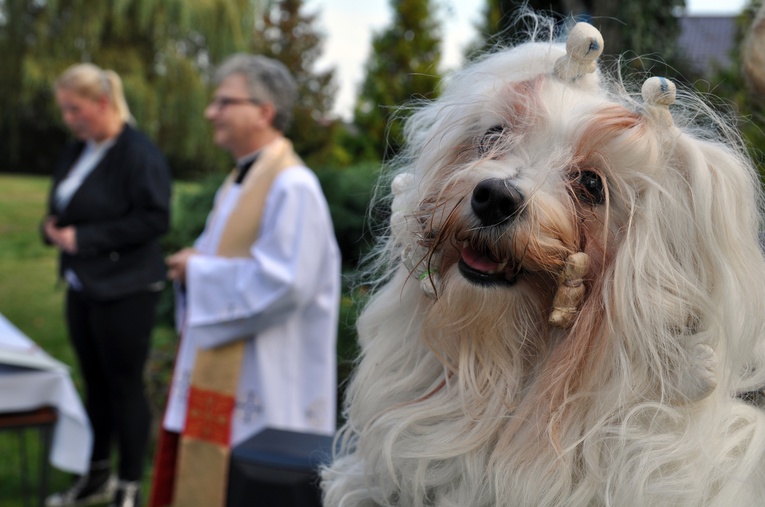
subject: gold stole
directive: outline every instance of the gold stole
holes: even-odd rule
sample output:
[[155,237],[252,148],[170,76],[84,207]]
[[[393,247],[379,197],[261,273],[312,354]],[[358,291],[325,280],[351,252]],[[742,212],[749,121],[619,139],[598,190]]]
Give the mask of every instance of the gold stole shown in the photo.
[[[181,437],[173,505],[177,507],[221,507],[225,506],[228,477],[232,420],[245,342],[244,338],[212,349],[198,350],[191,380],[185,428]],[[250,248],[257,238],[267,195],[276,176],[287,167],[303,164],[292,148],[291,142],[285,138],[280,138],[265,147],[243,182],[240,196],[224,228],[217,252],[222,257],[251,257]],[[227,179],[221,192],[228,192],[235,178],[235,171]]]

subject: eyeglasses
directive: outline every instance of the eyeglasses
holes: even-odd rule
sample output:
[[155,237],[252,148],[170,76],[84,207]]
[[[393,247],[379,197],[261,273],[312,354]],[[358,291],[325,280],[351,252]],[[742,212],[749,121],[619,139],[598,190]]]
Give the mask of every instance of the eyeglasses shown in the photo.
[[210,103],[210,107],[211,106],[218,110],[222,110],[228,106],[232,105],[249,104],[259,105],[262,103],[255,99],[247,97],[248,98],[221,97],[214,97]]

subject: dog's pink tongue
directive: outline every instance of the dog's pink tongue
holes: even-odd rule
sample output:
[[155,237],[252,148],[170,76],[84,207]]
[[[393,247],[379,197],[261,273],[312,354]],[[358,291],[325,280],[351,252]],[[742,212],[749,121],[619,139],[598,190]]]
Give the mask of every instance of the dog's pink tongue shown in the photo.
[[462,258],[465,263],[472,268],[478,271],[487,272],[492,272],[497,270],[500,265],[486,256],[476,251],[471,246],[465,246],[462,250]]

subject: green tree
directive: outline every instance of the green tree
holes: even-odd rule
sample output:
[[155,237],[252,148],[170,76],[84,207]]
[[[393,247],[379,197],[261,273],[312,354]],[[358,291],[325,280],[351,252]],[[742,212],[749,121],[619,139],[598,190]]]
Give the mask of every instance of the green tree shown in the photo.
[[361,135],[366,141],[357,155],[367,159],[389,158],[398,152],[402,143],[402,127],[401,120],[405,115],[400,107],[415,99],[433,98],[437,92],[437,86],[440,79],[438,72],[441,55],[441,32],[439,23],[436,17],[436,6],[432,0],[389,0],[393,13],[390,26],[373,37],[372,52],[366,65],[366,75],[354,112],[355,122]]
[[553,17],[559,20],[563,20],[565,13],[580,14],[585,10],[587,6],[569,5],[581,3],[570,0],[530,0],[526,1],[512,0],[487,0],[482,12],[483,19],[477,27],[479,34],[478,41],[468,48],[468,53],[473,54],[509,46],[521,40],[524,34],[518,32],[525,27],[518,24],[517,14],[522,6],[526,5],[530,9]]
[[221,157],[210,141],[210,132],[201,115],[209,94],[205,77],[210,62],[223,55],[246,47],[256,4],[253,0],[118,0],[106,2],[90,2],[82,0],[0,0],[0,52],[3,56],[3,70],[0,74],[0,136],[8,140],[0,151],[7,160],[2,169],[49,171],[50,160],[55,154],[53,146],[40,146],[45,140],[59,148],[63,133],[52,143],[54,136],[45,130],[50,125],[60,126],[50,88],[56,76],[71,64],[86,61],[117,71],[122,77],[128,102],[140,128],[153,137],[169,158],[176,175],[201,170],[214,165]]
[[[677,43],[680,33],[680,25],[678,15],[685,8],[685,0],[593,0],[592,23],[601,31],[605,42],[604,53],[612,55],[627,55],[630,67],[672,77],[676,76],[680,63],[679,47]],[[665,66],[663,62],[670,64]]]
[[347,155],[338,150],[338,144],[334,141],[340,123],[329,118],[337,88],[334,78],[334,69],[318,70],[315,66],[323,51],[324,35],[315,28],[317,13],[306,13],[303,0],[279,0],[271,3],[262,16],[257,20],[250,45],[253,52],[274,58],[284,63],[294,76],[297,83],[299,96],[294,113],[294,120],[288,135],[293,140],[296,150],[309,165],[333,163],[347,164]]
[[755,84],[745,78],[745,72],[744,61],[745,53],[741,51],[743,42],[745,38],[752,28],[756,13],[762,4],[762,0],[750,0],[744,10],[737,18],[737,29],[734,48],[730,55],[731,63],[729,67],[718,69],[714,75],[707,81],[699,81],[695,83],[696,88],[703,93],[709,94],[710,99],[717,97],[718,104],[725,113],[733,106],[738,117],[740,131],[746,142],[750,153],[759,170],[761,178],[765,179],[765,155],[762,150],[765,145],[765,100],[761,93],[762,83]]
[[605,42],[604,55],[610,55],[611,60],[620,55],[625,55],[624,62],[632,68],[643,71],[659,68],[656,73],[675,77],[680,73],[676,70],[682,68],[677,41],[680,31],[678,13],[683,12],[686,0],[487,0],[483,13],[483,20],[479,27],[479,42],[473,47],[484,50],[497,46],[504,46],[522,39],[526,28],[518,19],[519,9],[524,5],[538,12],[550,15],[557,20],[559,26],[576,19],[590,22],[600,30]]

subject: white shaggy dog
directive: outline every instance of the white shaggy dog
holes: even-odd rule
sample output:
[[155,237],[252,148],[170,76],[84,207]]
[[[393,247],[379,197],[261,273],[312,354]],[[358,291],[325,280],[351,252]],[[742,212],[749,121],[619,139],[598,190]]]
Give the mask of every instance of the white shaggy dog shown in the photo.
[[765,264],[759,243],[761,195],[758,177],[734,130],[691,94],[675,96],[674,85],[656,77],[645,82],[642,97],[605,78],[595,66],[603,41],[591,25],[577,24],[565,45],[536,41],[489,55],[452,76],[440,98],[415,112],[406,125],[408,146],[394,181],[390,233],[378,251],[385,269],[357,324],[363,354],[349,388],[338,454],[322,474],[325,507],[373,506],[746,506],[765,505],[765,413],[737,399],[736,393],[764,386]]

